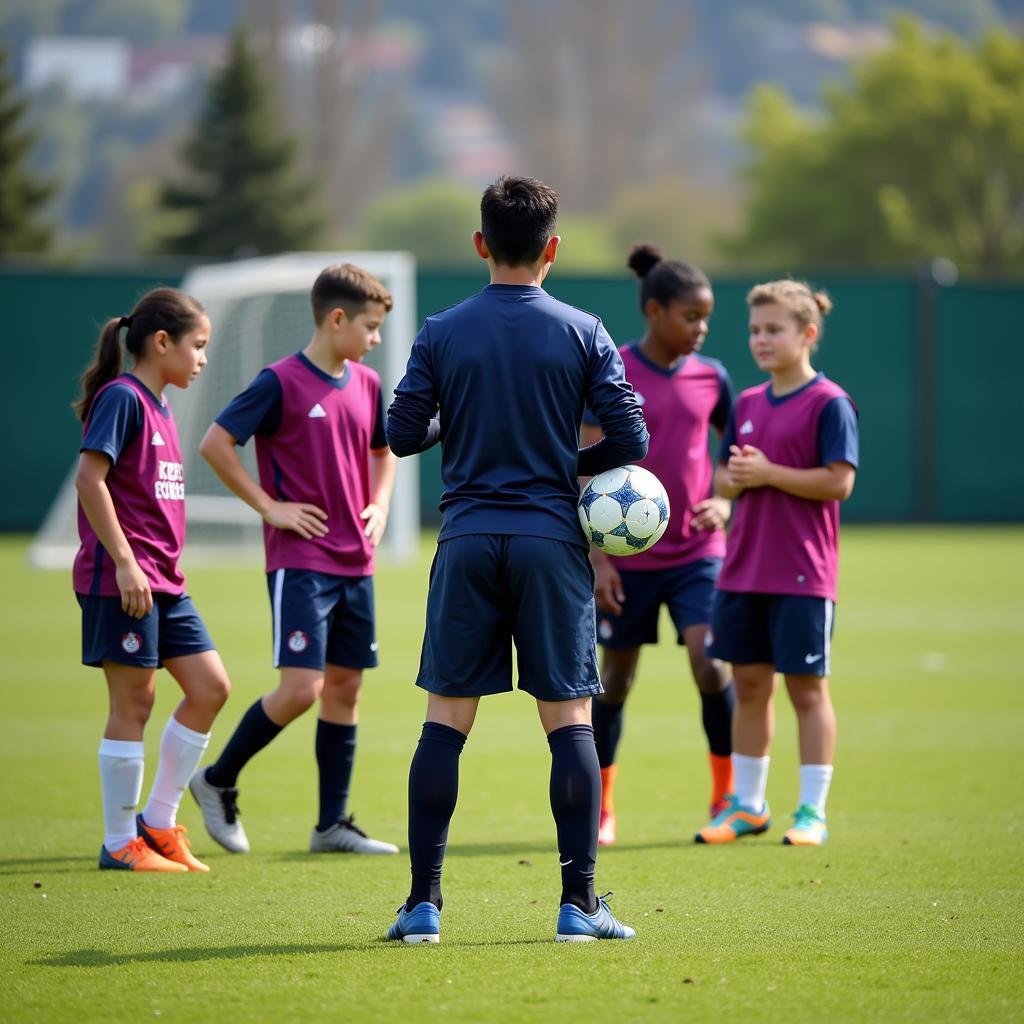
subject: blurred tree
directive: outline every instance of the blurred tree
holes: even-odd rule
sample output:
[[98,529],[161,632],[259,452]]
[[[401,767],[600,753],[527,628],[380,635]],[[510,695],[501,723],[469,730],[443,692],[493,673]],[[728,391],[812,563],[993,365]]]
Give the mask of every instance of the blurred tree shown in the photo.
[[948,35],[932,37],[908,19],[897,21],[893,45],[856,67],[852,84],[826,90],[824,116],[813,121],[799,112],[781,91],[763,86],[750,99],[743,134],[752,154],[746,172],[750,188],[746,231],[723,246],[734,259],[789,263],[894,265],[936,256],[947,257],[966,267],[993,270],[1024,265],[1024,39],[997,30],[970,46]]
[[585,3],[552,4],[537,0],[505,5],[511,47],[505,56],[492,60],[496,105],[520,150],[525,168],[555,186],[568,209],[597,212],[625,182],[647,180],[672,170],[694,98],[694,83],[680,80],[687,66],[678,59],[689,33],[688,4],[666,4],[659,0],[635,0],[630,5],[612,0],[589,0]]
[[367,207],[358,241],[364,248],[406,250],[413,254],[421,266],[475,266],[480,260],[472,248],[471,235],[479,226],[479,194],[477,190],[442,180],[432,179],[392,192],[373,202]]
[[27,166],[29,155],[35,144],[35,137],[21,124],[28,105],[16,97],[14,82],[8,71],[6,50],[0,49],[0,253],[32,253],[44,251],[50,247],[53,230],[38,219],[40,212],[55,191],[54,185],[38,178]]
[[158,247],[164,252],[221,257],[270,253],[293,248],[310,248],[322,234],[322,219],[314,207],[312,184],[301,179],[295,170],[295,143],[281,132],[260,68],[249,48],[244,34],[238,31],[233,38],[227,64],[211,83],[205,107],[182,152],[187,171],[182,179],[164,184],[161,200],[165,209],[180,214],[179,228],[165,237]]

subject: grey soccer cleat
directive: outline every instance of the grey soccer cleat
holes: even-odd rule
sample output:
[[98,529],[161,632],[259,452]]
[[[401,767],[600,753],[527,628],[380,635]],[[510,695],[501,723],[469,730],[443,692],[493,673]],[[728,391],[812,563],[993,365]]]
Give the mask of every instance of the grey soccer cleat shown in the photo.
[[310,843],[310,852],[316,853],[325,852],[344,852],[373,855],[398,853],[398,846],[371,838],[354,823],[354,816],[350,815],[341,819],[324,833],[315,828],[312,833]]
[[189,789],[201,810],[206,828],[210,836],[227,851],[234,853],[249,853],[250,845],[239,815],[237,803],[238,789],[215,787],[206,780],[206,768],[199,768],[189,782]]

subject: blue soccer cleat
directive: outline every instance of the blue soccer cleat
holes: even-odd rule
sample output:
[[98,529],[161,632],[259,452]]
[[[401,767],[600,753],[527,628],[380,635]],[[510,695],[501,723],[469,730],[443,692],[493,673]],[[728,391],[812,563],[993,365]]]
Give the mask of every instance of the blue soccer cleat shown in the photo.
[[401,940],[410,944],[437,944],[440,940],[440,912],[431,902],[421,902],[411,910],[407,910],[404,904],[397,911],[398,917],[388,930],[385,940]]
[[564,904],[560,907],[556,930],[556,942],[589,942],[605,939],[632,940],[636,935],[635,930],[617,920],[612,914],[604,899],[613,893],[598,898],[598,906],[594,914],[588,915],[572,904]]

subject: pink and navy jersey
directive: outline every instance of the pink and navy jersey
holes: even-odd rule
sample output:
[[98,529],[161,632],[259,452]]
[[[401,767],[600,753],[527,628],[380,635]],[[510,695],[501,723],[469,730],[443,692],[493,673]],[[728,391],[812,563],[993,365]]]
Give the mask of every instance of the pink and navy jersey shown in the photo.
[[[106,479],[118,520],[135,557],[155,593],[183,594],[185,579],[178,564],[185,540],[185,491],[183,467],[175,422],[170,408],[135,377],[127,373],[106,384],[97,392],[85,423],[80,450],[103,452],[113,463]],[[73,590],[82,595],[119,597],[113,561],[100,543],[79,502],[78,511],[79,548],[73,567]]]
[[[717,584],[719,590],[837,598],[839,502],[803,499],[769,486],[744,490],[734,504],[725,561]],[[728,462],[730,445],[751,445],[761,450],[772,463],[798,468],[812,468],[840,461],[858,466],[858,415],[851,399],[840,387],[819,373],[813,380],[794,392],[779,397],[773,396],[769,382],[743,392],[737,400],[722,442],[719,462]]]
[[296,533],[264,525],[266,570],[303,569],[339,576],[367,576],[374,571],[374,549],[365,533],[360,513],[370,502],[369,451],[386,447],[379,376],[373,369],[349,360],[342,376],[335,378],[319,369],[301,352],[269,365],[215,420],[242,445],[254,434],[260,483],[275,500],[315,504],[327,513],[327,535],[306,540]]
[[[725,556],[725,536],[723,531],[700,531],[692,529],[693,505],[713,494],[713,467],[709,444],[709,429],[712,425],[722,434],[732,408],[732,384],[720,361],[697,354],[680,359],[671,369],[661,367],[645,357],[636,344],[620,349],[626,377],[642,407],[651,438],[647,456],[639,463],[660,479],[669,497],[670,519],[667,532],[652,549],[614,562],[630,570],[656,570],[683,565],[709,557]],[[587,422],[595,422],[588,410]]]

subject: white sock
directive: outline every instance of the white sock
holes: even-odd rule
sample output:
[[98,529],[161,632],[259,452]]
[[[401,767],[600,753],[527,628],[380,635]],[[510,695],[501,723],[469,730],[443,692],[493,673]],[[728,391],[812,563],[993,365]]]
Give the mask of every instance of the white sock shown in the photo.
[[733,753],[732,757],[738,803],[760,814],[764,807],[770,756],[754,757]]
[[210,740],[210,733],[199,733],[182,725],[172,715],[167,722],[161,740],[159,761],[151,792],[143,812],[143,821],[152,828],[164,829],[173,827],[176,822],[176,816],[182,797],[190,779],[197,769]]
[[99,750],[99,769],[101,782],[105,833],[104,844],[109,852],[113,853],[123,848],[137,837],[135,816],[142,789],[144,766],[144,744],[140,741],[124,741],[102,738]]
[[833,766],[820,764],[802,764],[799,769],[800,781],[800,805],[808,804],[814,807],[823,818],[825,817],[825,808],[830,785],[833,774]]

